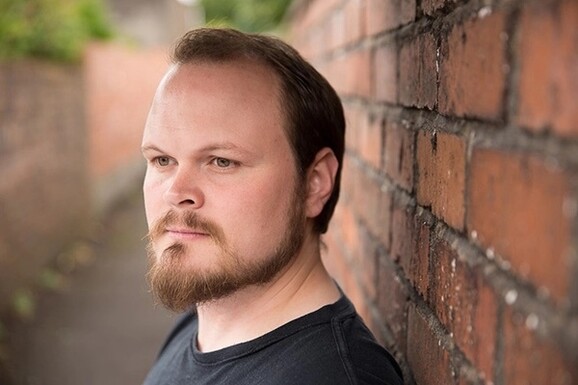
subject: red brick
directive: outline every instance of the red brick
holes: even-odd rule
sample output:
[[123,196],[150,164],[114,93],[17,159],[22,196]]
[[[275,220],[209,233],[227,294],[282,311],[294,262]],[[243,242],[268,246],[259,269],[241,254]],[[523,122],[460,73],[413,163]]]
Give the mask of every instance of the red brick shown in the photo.
[[345,57],[343,55],[336,57],[332,61],[324,62],[324,64],[322,67],[316,66],[321,74],[329,81],[332,86],[336,91],[340,95],[345,93],[345,84],[344,80],[343,71],[346,71],[347,69],[345,61]]
[[400,0],[401,13],[400,20],[402,24],[406,24],[411,22],[415,20],[417,13],[417,0]]
[[559,135],[578,136],[578,109],[575,104],[578,99],[578,56],[575,51],[578,41],[576,30],[578,23],[578,2],[571,0],[560,3],[549,3],[526,7],[522,12],[520,28],[520,43],[516,45],[520,63],[519,100],[517,123],[534,131],[541,131],[550,126]]
[[408,42],[404,43],[401,47],[399,59],[399,102],[404,105],[409,106],[414,106],[420,108],[426,107],[432,110],[436,103],[437,90],[436,51],[436,43],[433,35],[428,33],[419,35],[414,39]]
[[90,166],[92,175],[99,178],[111,173],[120,166],[135,159],[140,159],[140,147],[142,132],[149,107],[158,83],[167,68],[166,56],[163,50],[134,51],[115,44],[92,44],[87,51],[85,62],[87,98],[87,109],[90,137]]
[[[344,243],[342,238],[336,225],[333,223],[329,228],[327,234],[323,237],[323,241],[327,247],[321,248],[321,254],[323,262],[329,273],[339,284],[345,280],[345,276],[350,275],[350,271],[347,258],[343,254],[342,249],[348,247],[348,245]],[[337,208],[335,212],[339,211]]]
[[399,351],[405,352],[406,348],[405,344],[407,339],[406,335],[407,315],[407,304],[409,297],[394,268],[395,265],[386,261],[379,264],[377,302],[381,321],[386,324],[393,335],[395,344]]
[[432,276],[436,276],[436,280],[431,283],[428,300],[433,306],[440,320],[453,335],[456,344],[464,353],[467,358],[488,378],[492,377],[495,349],[497,321],[497,298],[490,286],[486,283],[480,270],[469,267],[445,241],[439,241],[433,248]]
[[566,360],[565,355],[553,341],[539,336],[532,330],[526,326],[526,318],[513,312],[510,307],[506,310],[504,324],[504,383],[510,385],[542,384],[555,385],[569,385],[578,383],[578,371],[576,365]]
[[504,40],[506,23],[504,13],[496,12],[487,17],[470,20],[462,24],[454,26],[448,36],[442,40],[440,60],[440,86],[438,95],[439,109],[441,113],[456,116],[468,116],[492,120],[498,120],[502,118],[503,110],[506,67],[506,40]]
[[423,316],[416,310],[414,306],[410,306],[408,313],[408,329],[407,358],[408,364],[417,384],[424,385],[453,384],[453,370],[450,363],[449,353],[444,347],[435,331],[432,325],[432,320]]
[[362,227],[359,233],[361,237],[360,241],[361,245],[361,248],[353,251],[355,257],[353,265],[356,271],[356,274],[359,279],[359,283],[364,293],[364,298],[371,302],[375,302],[377,295],[377,289],[376,285],[377,281],[377,245],[367,230]]
[[345,25],[345,44],[351,44],[360,40],[365,36],[365,0],[349,0],[344,7]]
[[345,67],[343,72],[338,76],[343,76],[344,78],[345,93],[348,95],[361,97],[366,99],[370,99],[372,94],[371,79],[372,81],[371,68],[372,63],[369,49],[364,48],[348,53],[345,58]]
[[378,215],[376,224],[377,228],[377,236],[380,241],[381,245],[384,249],[389,251],[390,245],[390,237],[392,217],[392,199],[390,191],[381,191],[377,208]]
[[429,273],[429,255],[430,233],[430,229],[429,225],[418,217],[414,217],[415,240],[415,245],[416,249],[412,254],[410,260],[410,265],[406,269],[408,278],[419,294],[425,299],[430,286]]
[[397,59],[398,56],[396,47],[392,44],[387,44],[376,48],[374,56],[374,60],[373,64],[375,76],[375,80],[374,97],[378,102],[397,103],[398,84],[397,83],[397,70],[398,66]]
[[327,45],[329,50],[334,50],[338,48],[342,47],[346,44],[348,40],[348,36],[346,34],[346,19],[345,10],[342,8],[338,8],[332,13],[327,21],[327,28],[325,28]]
[[394,203],[392,210],[392,220],[391,229],[392,233],[391,246],[391,250],[390,254],[394,261],[399,261],[400,265],[404,268],[406,272],[409,271],[410,260],[414,252],[415,247],[414,236],[414,231],[413,210],[409,207],[403,205],[399,203]]
[[291,15],[292,25],[298,25],[301,30],[306,30],[310,29],[329,17],[341,0],[325,0],[323,1],[313,1],[305,3],[301,6],[299,5],[295,8],[294,13]]
[[356,187],[353,178],[355,170],[355,167],[349,155],[345,153],[343,160],[342,169],[341,184],[340,191],[339,204],[351,204],[354,196]]
[[0,170],[0,298],[0,312],[7,310],[17,289],[37,285],[40,274],[52,262],[54,257],[87,235],[90,204],[89,183],[86,172],[87,160],[87,137],[84,112],[83,75],[81,66],[26,59],[2,61],[0,65],[0,146],[0,156],[4,165]]
[[433,213],[444,220],[447,224],[459,230],[464,227],[464,203],[466,146],[463,140],[457,136],[445,133],[434,133],[427,131],[419,131],[417,142],[417,162],[418,166],[417,189],[417,200],[420,205],[431,206]]
[[361,248],[360,242],[359,227],[356,218],[355,213],[351,205],[342,205],[343,207],[341,219],[339,223],[340,227],[340,232],[341,240],[347,250],[357,250]]
[[394,182],[404,189],[409,192],[413,191],[414,177],[414,162],[415,132],[411,131],[398,122],[394,121],[387,124],[387,130],[385,134],[384,166],[387,174]]
[[355,178],[357,185],[357,189],[354,198],[354,205],[360,218],[370,230],[373,235],[378,236],[381,224],[381,214],[378,209],[380,206],[380,201],[382,196],[381,189],[381,182],[371,175],[366,174],[363,170],[358,170]]
[[379,115],[374,114],[370,115],[366,110],[362,117],[364,117],[359,134],[359,148],[360,154],[365,161],[376,170],[379,170],[381,165],[382,147],[384,131],[383,123],[384,119]]
[[354,258],[359,258],[359,256],[353,257],[343,254],[362,249],[360,230],[355,219],[354,213],[349,208],[338,205],[338,215],[341,220],[337,223],[332,224],[324,239],[327,246],[327,250],[322,252],[324,262],[333,278],[334,278],[349,297],[364,317],[368,317],[369,311],[365,302],[366,294],[358,282],[359,274],[357,273],[358,265],[354,263]]
[[568,212],[568,202],[573,202],[569,184],[570,176],[560,169],[551,165],[546,165],[543,159],[530,155],[518,153],[510,153],[487,149],[476,149],[472,156],[469,180],[468,214],[468,229],[477,233],[477,241],[485,248],[491,248],[500,256],[510,263],[514,271],[538,286],[544,286],[555,298],[560,299],[566,296],[571,277],[569,256],[571,244],[571,216],[575,215],[574,211]]
[[397,27],[401,25],[406,24],[414,20],[416,13],[416,0],[366,0],[366,9],[367,31],[369,35],[377,34]]
[[367,118],[365,114],[365,110],[359,106],[354,104],[344,104],[344,110],[346,121],[346,138],[345,138],[348,149],[357,152],[355,153],[360,153],[361,149],[360,136],[360,127],[364,125],[364,120]]

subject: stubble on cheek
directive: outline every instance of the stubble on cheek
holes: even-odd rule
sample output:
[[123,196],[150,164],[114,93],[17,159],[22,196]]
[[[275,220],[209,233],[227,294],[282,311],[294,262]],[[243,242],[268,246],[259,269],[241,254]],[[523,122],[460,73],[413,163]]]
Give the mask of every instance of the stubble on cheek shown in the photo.
[[[257,260],[253,260],[249,257],[240,255],[228,247],[223,231],[220,227],[192,215],[180,216],[170,212],[153,225],[149,234],[149,243],[148,250],[150,265],[147,277],[153,294],[160,303],[170,310],[177,312],[185,311],[196,305],[220,299],[248,286],[267,284],[298,254],[303,242],[306,217],[303,204],[305,198],[300,194],[296,193],[287,212],[288,219],[287,228],[278,240],[274,248]],[[173,224],[201,230],[211,236],[216,246],[215,251],[207,255],[194,254],[187,244],[177,242],[166,247],[160,239],[168,227]],[[187,263],[188,258],[211,259],[201,264],[206,267],[194,267],[195,264]]]

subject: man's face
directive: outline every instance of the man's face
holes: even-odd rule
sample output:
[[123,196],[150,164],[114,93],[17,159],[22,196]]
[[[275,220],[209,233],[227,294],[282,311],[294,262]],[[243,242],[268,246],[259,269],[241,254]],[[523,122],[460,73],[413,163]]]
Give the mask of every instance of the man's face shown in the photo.
[[268,282],[291,261],[301,246],[305,229],[302,183],[298,181],[293,154],[283,128],[283,118],[279,105],[279,82],[269,69],[248,62],[189,64],[174,67],[160,85],[150,111],[143,138],[143,153],[148,162],[144,186],[145,209],[149,228],[149,252],[151,263],[149,278],[154,294],[171,310],[182,311],[195,304],[221,298],[247,286]]

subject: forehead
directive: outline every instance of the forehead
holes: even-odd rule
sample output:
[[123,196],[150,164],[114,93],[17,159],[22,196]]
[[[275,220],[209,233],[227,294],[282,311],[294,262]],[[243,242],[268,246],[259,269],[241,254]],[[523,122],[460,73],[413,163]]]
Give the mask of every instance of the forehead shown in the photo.
[[145,128],[144,141],[169,134],[175,138],[184,132],[189,138],[201,139],[208,137],[215,138],[222,137],[227,140],[249,138],[262,135],[264,140],[271,135],[278,137],[280,133],[285,137],[284,122],[280,98],[280,82],[273,70],[259,63],[247,60],[231,62],[218,63],[210,62],[198,62],[175,65],[170,69],[161,82],[154,99]]

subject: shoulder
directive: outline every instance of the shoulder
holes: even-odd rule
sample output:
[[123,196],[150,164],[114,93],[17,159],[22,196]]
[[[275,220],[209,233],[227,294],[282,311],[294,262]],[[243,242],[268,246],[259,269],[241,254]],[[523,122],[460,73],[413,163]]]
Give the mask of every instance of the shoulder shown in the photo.
[[353,378],[352,384],[362,384],[366,385],[375,384],[399,385],[403,384],[401,371],[397,363],[391,354],[383,347],[377,343],[374,337],[358,315],[355,313],[348,317],[337,317],[332,322],[332,328],[334,335],[335,343],[341,357],[343,365],[349,376]]
[[[394,359],[385,348],[379,345],[354,308],[347,298],[343,298],[337,302],[324,308],[314,316],[318,322],[311,322],[309,326],[300,330],[278,347],[282,349],[282,361],[289,364],[293,369],[287,371],[283,374],[288,383],[295,384],[366,385],[402,385],[401,371]],[[274,355],[269,351],[268,359],[275,363]]]

